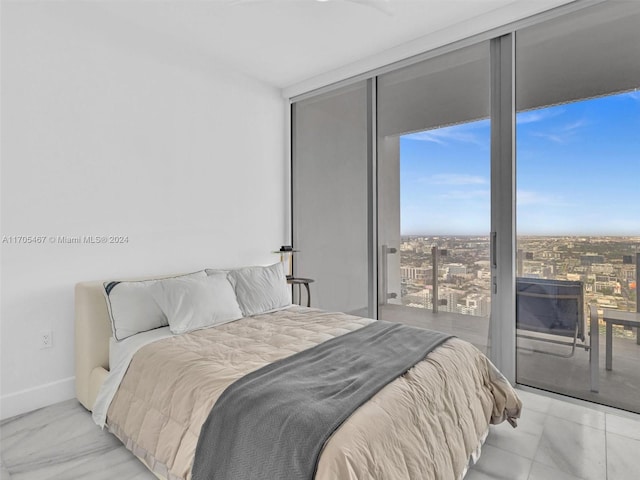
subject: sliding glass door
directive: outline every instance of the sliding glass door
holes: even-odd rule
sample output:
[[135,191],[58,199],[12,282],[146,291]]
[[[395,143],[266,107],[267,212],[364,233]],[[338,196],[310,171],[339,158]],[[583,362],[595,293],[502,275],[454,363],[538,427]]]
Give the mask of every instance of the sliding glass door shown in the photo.
[[[517,34],[517,246],[518,304],[517,379],[519,383],[640,412],[640,342],[634,329],[616,323],[606,328],[605,311],[637,311],[637,279],[640,241],[640,92],[640,8],[621,3],[604,8],[600,6],[522,30]],[[611,370],[606,368],[608,354],[611,358]]]
[[490,77],[489,42],[483,42],[382,75],[378,79],[378,192],[379,318],[453,333],[473,343],[483,351],[487,350],[491,304],[489,252],[490,210]]

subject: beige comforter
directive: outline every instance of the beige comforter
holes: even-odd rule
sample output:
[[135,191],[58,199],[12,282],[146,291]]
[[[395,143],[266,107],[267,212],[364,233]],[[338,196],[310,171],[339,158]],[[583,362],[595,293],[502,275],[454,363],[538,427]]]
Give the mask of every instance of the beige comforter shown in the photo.
[[[189,479],[199,432],[214,403],[227,386],[247,373],[274,361],[361,327],[374,320],[337,313],[330,313],[298,307],[244,319],[216,327],[169,338],[147,345],[137,352],[109,408],[107,422],[110,430],[157,474],[168,479]],[[483,354],[468,342],[453,338],[429,354],[427,358],[383,389],[349,418],[326,443],[319,460],[316,480],[355,479],[460,479],[466,470],[469,458],[480,446],[489,424],[519,417],[521,404],[514,391]]]

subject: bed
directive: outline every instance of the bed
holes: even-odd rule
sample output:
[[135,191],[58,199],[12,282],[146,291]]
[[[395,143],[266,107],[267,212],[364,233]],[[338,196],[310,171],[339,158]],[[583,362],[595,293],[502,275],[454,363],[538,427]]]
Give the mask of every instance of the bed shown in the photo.
[[[116,341],[105,288],[110,282],[80,282],[75,288],[76,380],[77,398],[84,407],[93,411],[94,420],[111,431],[159,478],[171,480],[190,480],[201,430],[219,397],[250,373],[361,330],[377,322],[356,316],[291,305],[180,334],[173,334],[166,325]],[[313,471],[316,480],[376,478],[460,480],[478,457],[490,424],[507,420],[514,425],[520,413],[521,403],[511,386],[484,355],[472,345],[457,338],[448,338],[406,372],[383,387],[334,430],[322,446]],[[165,277],[144,280],[153,282]],[[244,478],[261,478],[253,474]]]

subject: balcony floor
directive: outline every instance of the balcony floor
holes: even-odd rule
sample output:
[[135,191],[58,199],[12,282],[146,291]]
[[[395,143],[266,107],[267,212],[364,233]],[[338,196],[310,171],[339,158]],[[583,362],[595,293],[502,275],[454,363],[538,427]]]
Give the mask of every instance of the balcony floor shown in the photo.
[[[605,336],[603,332],[599,338],[600,350],[599,371],[600,385],[598,394],[590,391],[589,375],[590,371],[589,353],[583,349],[577,348],[573,357],[563,358],[543,353],[533,352],[519,348],[517,356],[517,383],[526,385],[634,412],[640,413],[640,345],[636,344],[635,338],[613,337],[613,371],[605,371]],[[396,321],[410,325],[451,333],[475,345],[483,352],[487,352],[489,319],[485,317],[481,317],[442,312],[434,314],[428,310],[397,305],[379,306],[379,318],[391,321]],[[558,353],[569,353],[570,347],[554,345],[546,342],[518,339],[518,346],[552,351]]]

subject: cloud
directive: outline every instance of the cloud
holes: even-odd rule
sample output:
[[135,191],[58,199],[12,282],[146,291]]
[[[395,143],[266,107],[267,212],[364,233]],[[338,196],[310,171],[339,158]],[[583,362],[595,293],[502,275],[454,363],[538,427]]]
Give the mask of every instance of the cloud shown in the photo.
[[483,185],[488,184],[488,180],[481,176],[462,174],[454,174],[436,174],[428,177],[424,177],[420,180],[425,183],[436,185]]
[[463,124],[440,128],[404,135],[402,139],[430,142],[442,145],[448,145],[455,142],[462,143],[469,143],[481,146],[488,146],[490,139],[488,135],[476,133],[472,131],[481,127],[485,127],[489,125],[489,120],[481,120]]
[[627,93],[627,96],[632,99],[640,102],[640,90],[635,90]]
[[453,142],[458,142],[479,144],[479,140],[475,135],[462,132],[451,131],[447,129],[437,129],[439,130],[434,130],[410,134],[404,137],[405,138],[412,140],[422,141],[436,143],[442,145],[447,145]]
[[429,131],[427,132],[419,132],[403,136],[403,139],[431,142],[436,143],[441,145],[445,145],[447,143],[440,136],[437,131]]
[[517,122],[519,125],[538,122],[542,121],[561,115],[565,112],[564,109],[560,109],[556,107],[557,108],[549,108],[530,111],[519,113],[517,116]]
[[572,203],[568,202],[560,195],[547,194],[533,191],[523,190],[518,190],[516,197],[518,206],[537,206],[560,207],[567,207],[576,206]]
[[555,128],[553,132],[532,132],[531,135],[549,140],[556,143],[566,143],[574,137],[576,136],[580,129],[589,123],[584,120],[578,120],[571,123]]
[[490,196],[490,190],[486,189],[480,190],[455,190],[444,193],[437,196],[438,199],[445,200],[470,200],[485,199],[489,200]]

